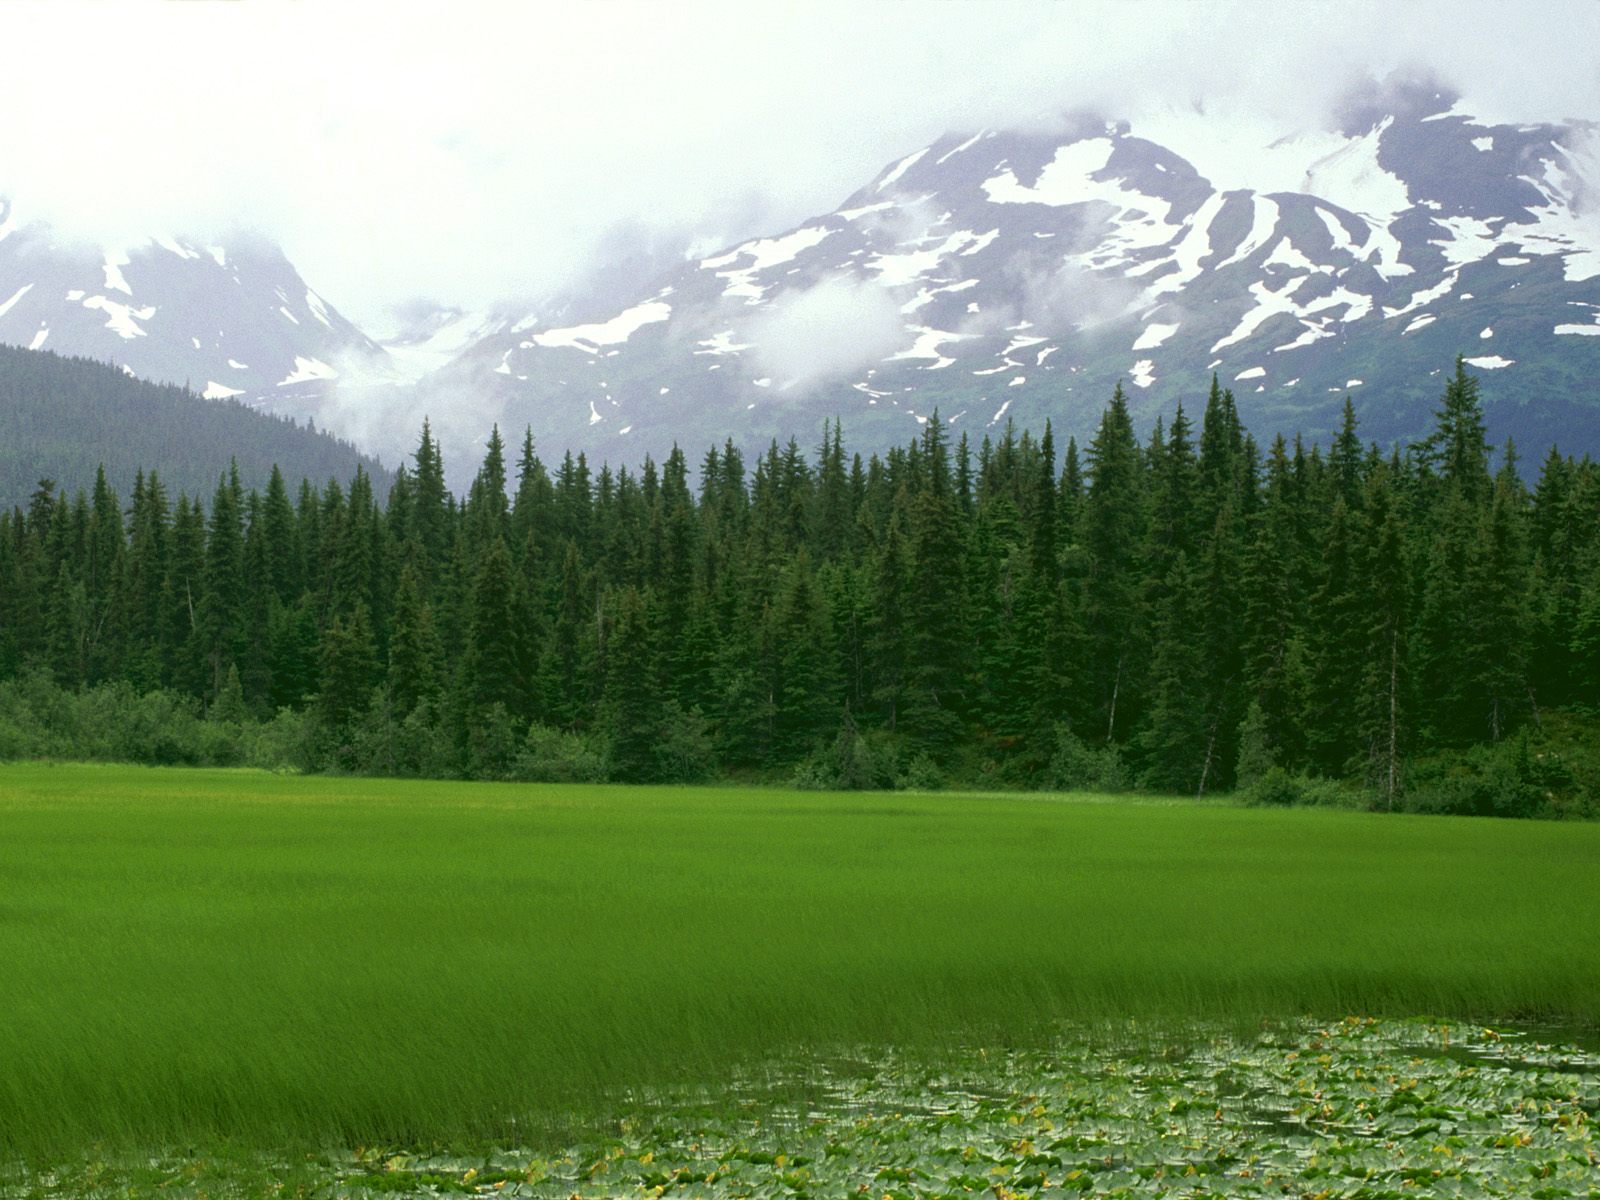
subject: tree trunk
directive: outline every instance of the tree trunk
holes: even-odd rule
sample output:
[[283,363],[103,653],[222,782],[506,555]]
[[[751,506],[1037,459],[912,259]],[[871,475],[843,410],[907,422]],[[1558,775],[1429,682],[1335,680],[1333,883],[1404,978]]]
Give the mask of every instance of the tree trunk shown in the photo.
[[1110,700],[1108,726],[1105,740],[1108,745],[1113,741],[1118,697],[1120,689],[1120,679],[1122,671],[1122,658],[1119,656],[1113,690]]

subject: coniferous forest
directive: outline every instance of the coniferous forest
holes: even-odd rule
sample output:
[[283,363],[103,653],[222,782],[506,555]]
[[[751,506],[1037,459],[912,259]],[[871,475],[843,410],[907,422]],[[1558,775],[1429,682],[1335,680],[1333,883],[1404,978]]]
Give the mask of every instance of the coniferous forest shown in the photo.
[[273,416],[234,400],[207,400],[186,388],[140,380],[107,363],[0,345],[0,508],[25,503],[41,476],[86,485],[100,466],[114,485],[127,492],[138,469],[159,470],[169,489],[207,492],[231,457],[245,483],[264,485],[274,464],[316,478],[350,478],[358,464],[386,488],[393,479],[379,463],[359,453],[353,445],[286,418]]
[[862,461],[835,423],[815,450],[775,445],[750,463],[731,445],[614,471],[568,455],[551,469],[526,436],[513,458],[496,431],[467,497],[452,497],[429,429],[383,499],[368,476],[293,490],[276,469],[262,492],[227,473],[209,496],[172,495],[157,473],[139,475],[125,504],[101,476],[84,492],[40,482],[27,505],[0,516],[0,755],[283,765],[299,769],[488,779],[769,779],[819,787],[1075,787],[1210,795],[1240,788],[1256,800],[1525,815],[1594,813],[1600,758],[1589,746],[1600,701],[1600,466],[1552,453],[1534,473],[1486,442],[1479,386],[1458,361],[1427,440],[1405,447],[1365,445],[1348,401],[1342,430],[1327,447],[1254,440],[1215,381],[1201,411],[1136,431],[1119,388],[1087,447],[1009,429],[976,443],[930,417],[916,442]]

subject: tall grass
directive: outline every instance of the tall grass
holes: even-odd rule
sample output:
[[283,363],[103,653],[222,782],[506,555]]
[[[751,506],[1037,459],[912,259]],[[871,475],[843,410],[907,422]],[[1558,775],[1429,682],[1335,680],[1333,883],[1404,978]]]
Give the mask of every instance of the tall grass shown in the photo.
[[33,765],[0,767],[0,1150],[46,1156],[95,1142],[138,1145],[224,1138],[261,1145],[334,1138],[354,1142],[509,1136],[552,1114],[597,1103],[613,1089],[717,1076],[731,1064],[801,1044],[1029,1039],[1057,1020],[1118,1016],[1252,1018],[1311,1011],[1600,1020],[1600,826],[1170,805],[1092,804],[1062,798],[451,784],[291,777],[245,772]]

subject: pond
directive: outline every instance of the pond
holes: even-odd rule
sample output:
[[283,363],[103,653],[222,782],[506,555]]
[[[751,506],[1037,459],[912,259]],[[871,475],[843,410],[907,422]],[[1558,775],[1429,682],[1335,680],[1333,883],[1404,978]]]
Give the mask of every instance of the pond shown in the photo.
[[1,1190],[12,1196],[225,1194],[778,1197],[1116,1196],[1283,1197],[1517,1196],[1543,1200],[1600,1195],[1600,1042],[1592,1030],[1464,1026],[1437,1021],[1350,1019],[1272,1023],[1247,1033],[1197,1025],[1156,1030],[1129,1025],[1067,1030],[1049,1047],[959,1049],[934,1058],[885,1052],[814,1056],[746,1074],[730,1093],[673,1092],[619,1098],[614,1111],[565,1145],[442,1151],[365,1146],[277,1164],[246,1156],[177,1154],[122,1167],[95,1162],[42,1174],[10,1174]]

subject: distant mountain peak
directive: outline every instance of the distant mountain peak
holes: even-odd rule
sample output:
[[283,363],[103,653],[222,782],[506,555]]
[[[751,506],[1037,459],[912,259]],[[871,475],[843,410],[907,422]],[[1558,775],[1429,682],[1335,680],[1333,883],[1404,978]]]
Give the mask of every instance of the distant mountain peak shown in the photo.
[[60,237],[46,222],[16,222],[12,204],[0,201],[0,342],[108,361],[143,379],[189,385],[210,398],[246,397],[336,378],[345,362],[380,363],[385,352],[306,283],[278,247],[252,234],[223,240],[194,240],[160,231],[139,242],[97,246]]
[[[1118,379],[1149,416],[1203,390],[1213,370],[1234,387],[1257,428],[1330,428],[1348,391],[1374,437],[1415,436],[1430,419],[1439,375],[1459,351],[1495,378],[1492,409],[1534,444],[1575,420],[1600,450],[1600,410],[1569,386],[1600,362],[1600,230],[1587,214],[1597,177],[1586,154],[1592,126],[1485,124],[1432,82],[1411,80],[1345,106],[1338,127],[1251,144],[1229,128],[1183,124],[1187,155],[1099,114],[1076,114],[1054,129],[957,131],[895,159],[833,211],[640,280],[631,296],[585,307],[579,321],[530,320],[483,339],[428,386],[490,395],[509,423],[529,422],[542,442],[627,460],[670,445],[813,432],[836,414],[868,445],[894,443],[936,408],[961,428],[991,429],[1011,420],[1086,433]],[[1258,166],[1262,185],[1238,186]]]

